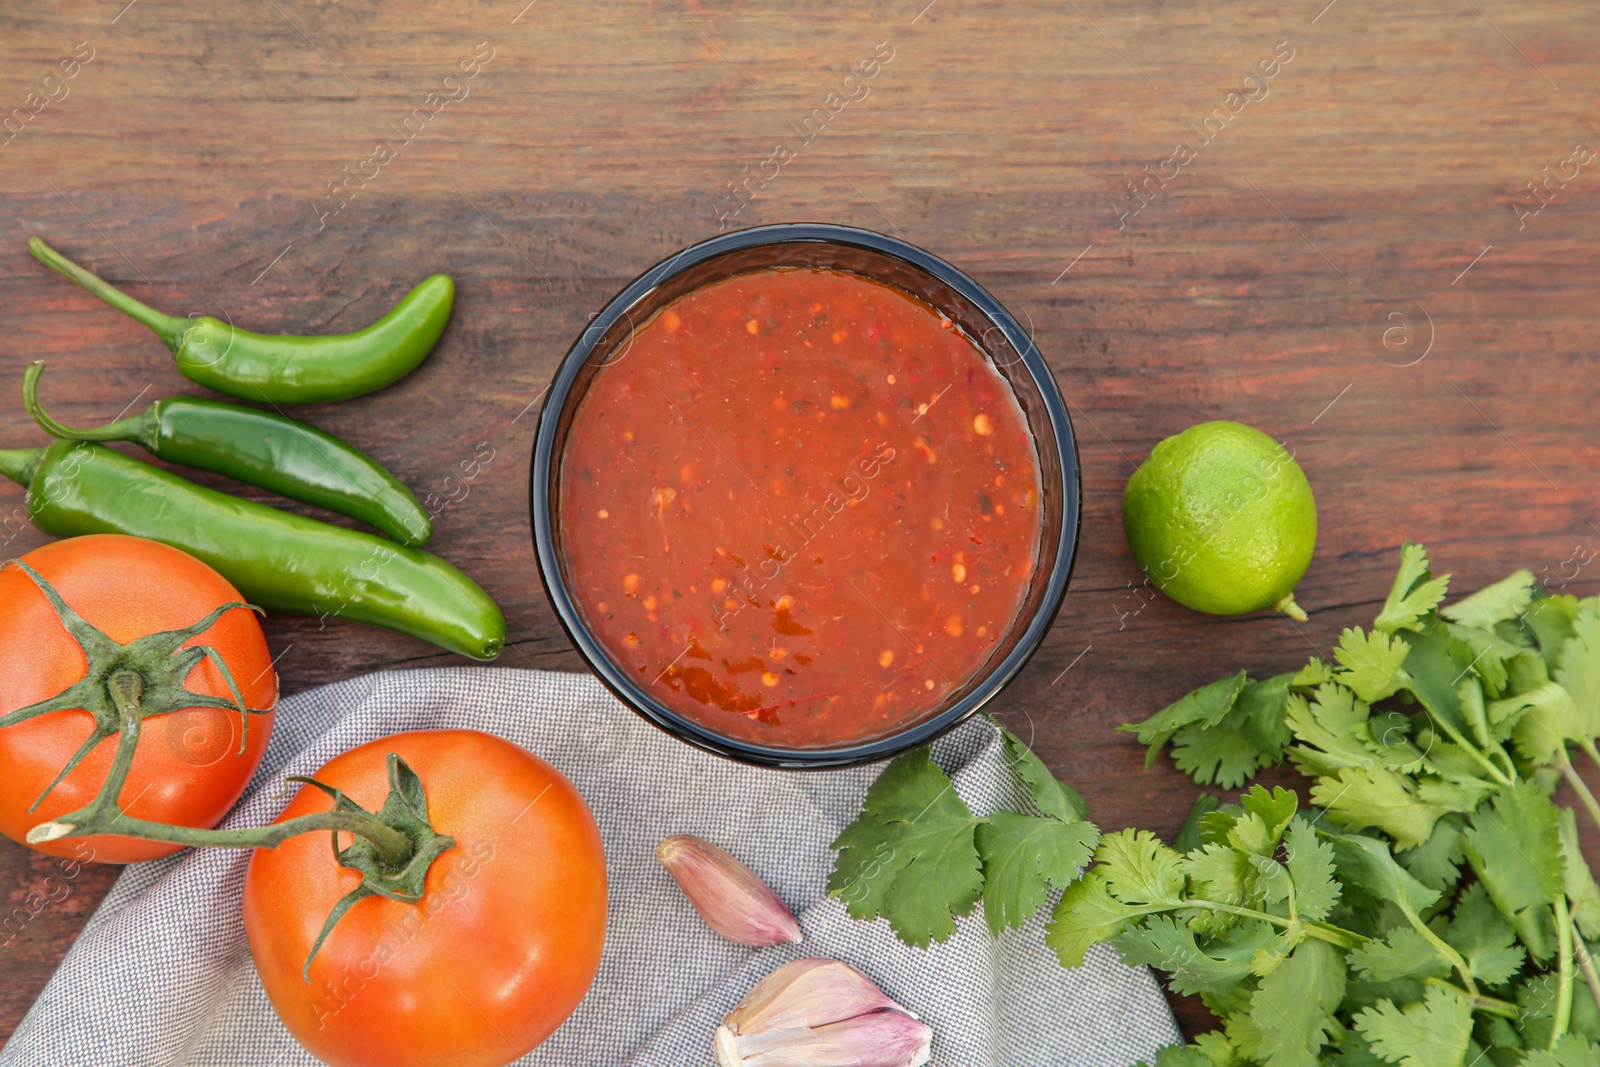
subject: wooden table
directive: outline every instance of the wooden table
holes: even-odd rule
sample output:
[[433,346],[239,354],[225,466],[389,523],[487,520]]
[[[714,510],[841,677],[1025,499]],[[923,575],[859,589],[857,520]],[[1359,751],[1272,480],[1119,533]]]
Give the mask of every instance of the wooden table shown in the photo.
[[[998,706],[1059,773],[1085,791],[1102,826],[1175,830],[1195,789],[1166,762],[1144,773],[1140,748],[1114,728],[1225,672],[1289,670],[1376,611],[1404,539],[1422,540],[1465,590],[1524,565],[1582,595],[1600,591],[1599,570],[1565,562],[1600,548],[1596,434],[1600,167],[1580,163],[1598,144],[1600,9],[1591,4],[1481,0],[1388,6],[1365,0],[1200,5],[879,0],[835,12],[797,1],[670,0],[640,4],[513,0],[421,5],[95,0],[7,6],[0,28],[0,270],[3,274],[0,445],[40,443],[16,396],[26,361],[48,358],[47,399],[62,421],[92,424],[160,394],[195,393],[152,336],[31,261],[23,242],[37,233],[150,303],[273,331],[344,331],[372,320],[426,271],[448,271],[460,285],[454,321],[432,358],[395,388],[305,417],[371,451],[422,493],[450,493],[434,544],[504,604],[511,628],[504,666],[581,670],[538,589],[526,515],[526,469],[541,390],[586,319],[638,270],[724,227],[803,219],[851,223],[903,236],[967,269],[1030,326],[1069,399],[1083,457],[1084,519],[1075,579],[1050,640]],[[1320,496],[1321,545],[1299,595],[1313,620],[1201,617],[1145,590],[1119,530],[1121,488],[1134,466],[1162,436],[1208,418],[1238,418],[1290,443]],[[266,626],[287,693],[369,670],[461,662],[410,639],[353,625],[274,616]],[[0,951],[0,1033],[13,1029],[116,874],[92,869]],[[42,887],[51,864],[8,842],[0,848],[0,901],[10,910]],[[19,555],[47,538],[10,520],[5,552]],[[464,483],[461,465],[487,446],[494,460]],[[1179,1006],[1190,1032],[1206,1027],[1203,1008]],[[6,488],[0,510],[21,517],[21,490]]]

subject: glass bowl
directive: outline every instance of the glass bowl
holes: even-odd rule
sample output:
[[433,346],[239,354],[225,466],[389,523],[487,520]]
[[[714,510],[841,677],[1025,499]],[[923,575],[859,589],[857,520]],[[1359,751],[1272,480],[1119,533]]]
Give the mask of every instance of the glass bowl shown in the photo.
[[[1081,505],[1079,460],[1064,400],[1044,359],[1020,324],[993,296],[954,266],[909,243],[872,231],[828,224],[780,224],[735,231],[688,247],[644,272],[607,303],[569,350],[554,376],[539,421],[530,477],[531,524],[541,579],[557,618],[585,662],[625,705],[675,737],[713,753],[753,764],[786,769],[824,769],[882,760],[921,745],[973,716],[1014,678],[1045,638],[1064,597],[1077,546]],[[927,302],[965,330],[1011,387],[1031,431],[1040,467],[1042,532],[1037,565],[1016,618],[979,671],[934,709],[888,734],[835,747],[803,748],[768,746],[728,737],[665,706],[618,664],[589,628],[573,594],[563,558],[559,506],[560,463],[573,417],[594,375],[610,360],[625,357],[633,332],[661,308],[708,283],[748,271],[781,266],[821,267],[847,271],[898,287]]]

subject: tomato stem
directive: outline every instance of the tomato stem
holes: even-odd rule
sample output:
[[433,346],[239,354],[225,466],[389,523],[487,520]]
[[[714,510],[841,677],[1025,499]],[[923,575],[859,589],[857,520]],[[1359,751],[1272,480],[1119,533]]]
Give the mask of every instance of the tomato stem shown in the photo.
[[410,837],[353,804],[263,827],[227,831],[167,824],[130,817],[120,805],[120,792],[130,770],[146,712],[140,704],[145,682],[137,670],[123,668],[112,671],[105,686],[120,715],[120,737],[116,756],[99,793],[88,806],[32,828],[26,836],[30,844],[103,833],[180,845],[231,848],[273,848],[297,834],[322,830],[345,831],[363,837],[373,844],[385,868],[402,869],[416,849]]
[[348,832],[368,840],[379,851],[385,865],[397,869],[404,867],[415,851],[414,842],[404,833],[387,825],[368,812],[331,810],[298,817],[265,826],[232,830],[221,830],[173,825],[133,818],[119,811],[107,819],[91,805],[78,813],[35,826],[27,836],[29,843],[41,843],[60,839],[106,833],[171,844],[238,849],[274,848],[293,837],[316,831]]

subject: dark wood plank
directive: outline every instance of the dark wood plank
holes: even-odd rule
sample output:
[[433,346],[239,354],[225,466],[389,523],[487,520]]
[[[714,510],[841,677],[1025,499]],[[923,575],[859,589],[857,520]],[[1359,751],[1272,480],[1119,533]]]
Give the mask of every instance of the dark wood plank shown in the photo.
[[[1137,746],[1112,728],[1227,670],[1286,670],[1374,613],[1402,540],[1421,539],[1467,589],[1523,564],[1555,573],[1577,543],[1600,548],[1594,432],[1598,176],[1586,168],[1520,227],[1512,206],[1581,142],[1594,146],[1600,8],[1569,2],[1376,7],[1361,0],[1206,5],[875,2],[829,13],[796,1],[386,6],[373,2],[190,5],[102,0],[72,7],[26,5],[0,13],[0,117],[38,90],[53,63],[83,41],[94,56],[0,151],[0,276],[5,288],[0,394],[13,396],[27,359],[48,358],[47,397],[63,420],[105,420],[138,396],[192,391],[150,336],[33,264],[22,242],[36,232],[156,305],[225,315],[258,329],[341,330],[369,321],[425,271],[448,270],[461,287],[455,319],[437,353],[410,379],[369,399],[306,411],[309,420],[360,443],[426,493],[486,441],[496,459],[441,516],[436,544],[505,605],[513,637],[505,665],[579,669],[538,589],[525,516],[525,476],[537,398],[566,345],[625,279],[674,249],[715,232],[727,192],[783,142],[799,154],[758,192],[734,225],[806,218],[853,223],[903,235],[967,268],[1030,324],[1071,401],[1084,459],[1084,529],[1074,584],[1050,641],[1003,699],[1000,712],[1091,798],[1099,822],[1174,831],[1195,789],[1166,764],[1144,772]],[[1313,621],[1205,618],[1135,590],[1138,574],[1119,532],[1124,479],[1160,437],[1214,417],[1239,418],[1291,442],[1320,496],[1321,545],[1301,593]],[[355,626],[274,617],[267,626],[288,693],[371,669],[459,662],[410,639]],[[13,1028],[112,877],[93,869],[1,948],[0,1032]],[[399,125],[484,40],[495,52],[468,89],[405,144]],[[895,56],[811,141],[796,131],[880,40]],[[10,844],[0,849],[0,885],[10,908],[46,887],[49,863]],[[370,156],[379,138],[398,154],[318,228],[327,187]],[[1183,142],[1196,154],[1133,217],[1127,183],[1142,181]],[[1249,69],[1290,47],[1295,54],[1237,115],[1226,103]],[[15,403],[0,407],[0,444],[40,440]],[[1410,315],[1410,348],[1382,345],[1391,312]],[[13,521],[2,536],[14,555],[46,539]],[[0,514],[18,516],[20,492],[0,488]],[[1591,567],[1569,586],[1584,595],[1600,590]],[[1208,143],[1201,129],[1220,107],[1227,123]],[[1204,1027],[1204,1011],[1181,1006],[1186,1027]]]

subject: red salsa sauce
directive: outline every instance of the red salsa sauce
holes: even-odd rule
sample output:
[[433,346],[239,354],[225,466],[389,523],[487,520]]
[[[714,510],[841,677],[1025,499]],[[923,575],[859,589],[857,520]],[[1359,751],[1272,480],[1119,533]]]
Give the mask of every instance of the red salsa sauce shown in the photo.
[[578,607],[609,655],[666,706],[720,735],[787,749],[835,747],[891,733],[934,710],[978,673],[1015,620],[1035,569],[1041,542],[1041,477],[1034,442],[1013,392],[979,348],[936,309],[902,290],[855,274],[816,268],[771,268],[729,277],[696,289],[654,315],[594,377],[574,416],[564,449],[559,486],[559,542]]

